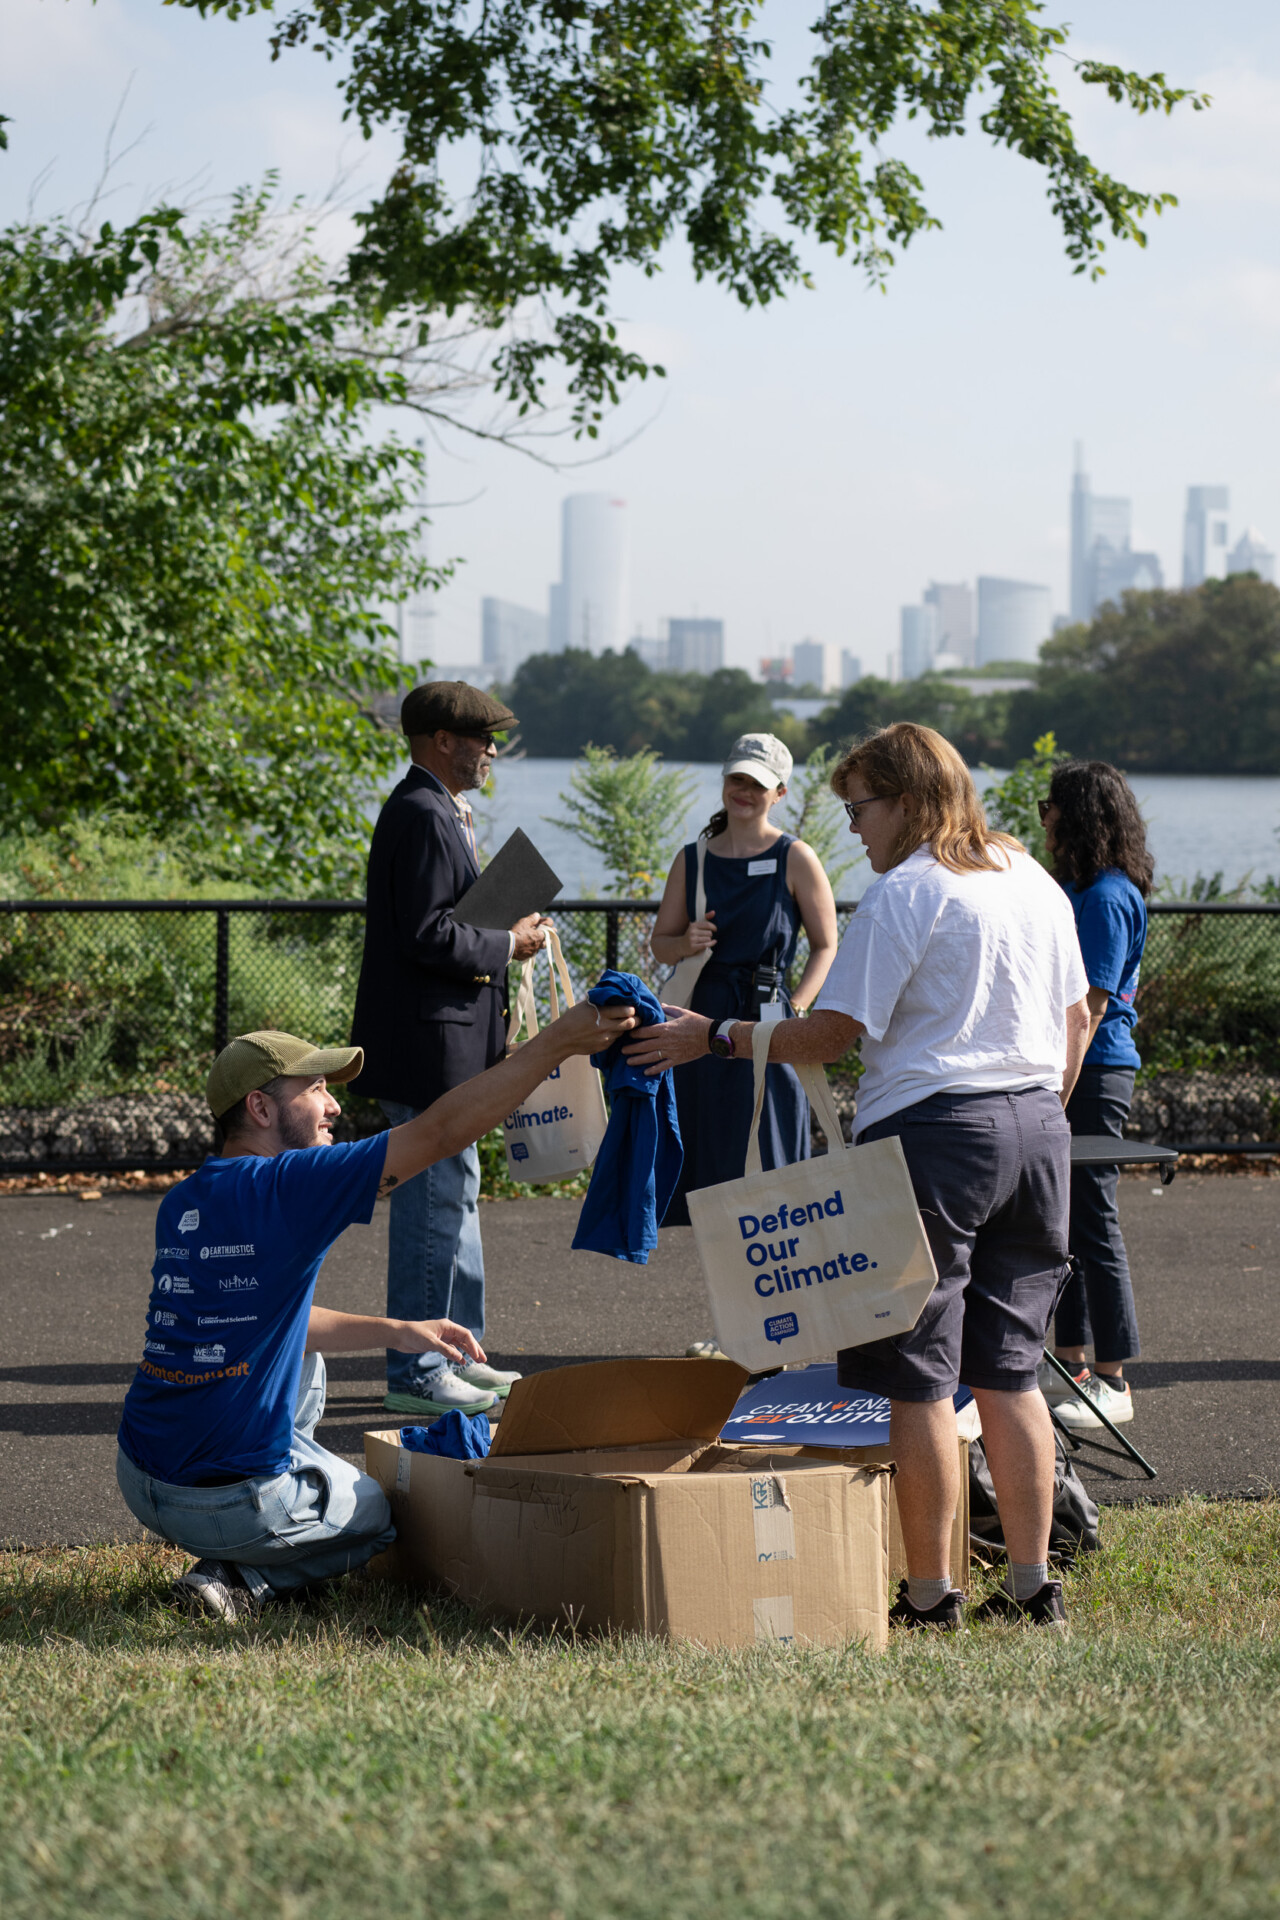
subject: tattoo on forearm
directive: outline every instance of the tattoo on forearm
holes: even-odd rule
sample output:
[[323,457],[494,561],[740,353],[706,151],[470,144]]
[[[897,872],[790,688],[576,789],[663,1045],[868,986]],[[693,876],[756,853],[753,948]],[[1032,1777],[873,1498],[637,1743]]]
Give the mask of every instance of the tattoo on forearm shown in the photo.
[[385,1197],[399,1184],[398,1176],[387,1172],[381,1179],[378,1190],[378,1197]]

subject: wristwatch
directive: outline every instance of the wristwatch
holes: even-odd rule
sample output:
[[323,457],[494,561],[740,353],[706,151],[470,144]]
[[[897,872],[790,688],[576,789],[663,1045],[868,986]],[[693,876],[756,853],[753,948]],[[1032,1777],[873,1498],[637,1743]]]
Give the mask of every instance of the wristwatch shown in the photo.
[[736,1021],[731,1018],[722,1022],[713,1030],[708,1039],[709,1051],[715,1056],[722,1059],[731,1059],[733,1055],[733,1044],[730,1032]]

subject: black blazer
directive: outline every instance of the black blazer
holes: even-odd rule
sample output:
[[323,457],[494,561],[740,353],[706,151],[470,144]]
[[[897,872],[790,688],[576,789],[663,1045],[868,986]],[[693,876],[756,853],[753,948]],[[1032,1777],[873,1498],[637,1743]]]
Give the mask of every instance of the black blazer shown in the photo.
[[365,1049],[363,1069],[350,1084],[354,1092],[421,1108],[501,1059],[506,1044],[508,933],[477,929],[454,920],[450,909],[479,875],[455,806],[429,774],[415,764],[389,796],[376,823],[368,862],[365,940],[352,1029],[352,1043]]

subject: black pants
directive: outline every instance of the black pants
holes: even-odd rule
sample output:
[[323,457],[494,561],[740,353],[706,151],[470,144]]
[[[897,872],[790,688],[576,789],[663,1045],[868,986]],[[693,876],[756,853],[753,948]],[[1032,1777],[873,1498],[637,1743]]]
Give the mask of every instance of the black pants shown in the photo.
[[[1080,1274],[1070,1279],[1055,1312],[1055,1340],[1059,1347],[1086,1346],[1092,1341],[1097,1362],[1117,1363],[1138,1356],[1140,1346],[1130,1272],[1119,1222],[1117,1205],[1118,1167],[1073,1167],[1070,1186],[1070,1250],[1079,1262]],[[1072,1133],[1121,1137],[1131,1104],[1135,1077],[1132,1068],[1083,1067],[1066,1111]]]

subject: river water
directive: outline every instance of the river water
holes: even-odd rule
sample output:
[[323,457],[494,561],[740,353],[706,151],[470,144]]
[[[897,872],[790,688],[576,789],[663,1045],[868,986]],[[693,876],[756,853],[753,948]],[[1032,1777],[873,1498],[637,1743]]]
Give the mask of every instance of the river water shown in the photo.
[[[1228,887],[1250,874],[1254,881],[1280,872],[1280,778],[1259,777],[1138,775],[1131,781],[1149,827],[1149,842],[1157,865],[1157,883],[1222,872]],[[560,801],[577,762],[567,759],[530,759],[497,765],[493,797],[477,803],[481,834],[489,852],[494,852],[517,826],[523,827],[563,880],[566,897],[594,897],[604,880],[603,862],[575,836],[550,823],[563,812]],[[691,839],[718,804],[721,784],[718,764],[692,763],[685,769],[697,782],[696,799],[687,817],[684,838]],[[840,894],[855,899],[870,881],[870,871],[862,864],[843,883]],[[974,771],[975,782],[982,790],[1001,775]]]

